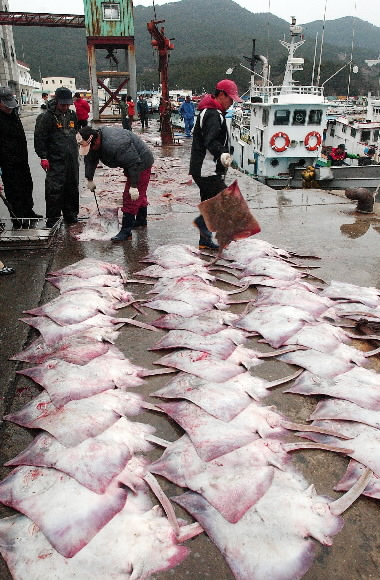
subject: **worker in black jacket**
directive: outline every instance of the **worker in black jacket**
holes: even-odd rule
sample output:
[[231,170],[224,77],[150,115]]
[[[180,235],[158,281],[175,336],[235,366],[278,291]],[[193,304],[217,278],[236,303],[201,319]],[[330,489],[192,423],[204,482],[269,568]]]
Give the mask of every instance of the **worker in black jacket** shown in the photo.
[[69,109],[73,101],[71,92],[68,88],[60,87],[55,92],[55,97],[48,102],[46,111],[37,118],[34,136],[34,144],[36,153],[41,159],[41,167],[46,171],[45,192],[47,227],[52,227],[62,214],[65,222],[72,225],[78,221],[79,205],[79,166],[78,147],[76,139],[77,127],[77,118],[75,112]]
[[[229,79],[218,81],[214,95],[209,94],[204,96],[198,106],[199,114],[194,128],[189,171],[200,190],[201,202],[213,197],[222,191],[227,187],[224,180],[226,171],[232,161],[225,115],[228,108],[235,102],[241,102],[236,84]],[[199,248],[218,249],[217,245],[213,242],[211,233],[206,226],[203,216],[199,215],[193,222],[200,231]]]
[[13,217],[21,218],[12,220],[15,228],[28,228],[36,222],[36,218],[43,217],[33,212],[33,184],[28,159],[28,153],[26,136],[18,112],[18,103],[9,87],[1,86],[0,91],[0,165],[5,197],[12,208]]

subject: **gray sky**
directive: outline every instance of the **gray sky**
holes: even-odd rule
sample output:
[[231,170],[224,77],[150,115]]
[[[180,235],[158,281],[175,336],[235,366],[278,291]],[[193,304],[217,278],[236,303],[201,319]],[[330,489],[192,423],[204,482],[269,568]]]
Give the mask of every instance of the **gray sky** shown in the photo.
[[[327,4],[326,19],[333,20],[345,16],[356,16],[380,27],[380,11],[378,7],[378,0],[374,2],[366,2],[362,0],[324,0],[318,2],[310,0],[236,0],[238,4],[252,12],[270,12],[290,22],[291,16],[295,16],[300,24],[316,20],[323,19],[325,7]],[[66,0],[62,2],[55,0],[9,0],[10,11],[50,12],[54,13],[77,14],[83,14],[83,0]],[[152,0],[136,0],[133,5],[153,6]],[[167,2],[169,0],[155,0],[156,7]]]

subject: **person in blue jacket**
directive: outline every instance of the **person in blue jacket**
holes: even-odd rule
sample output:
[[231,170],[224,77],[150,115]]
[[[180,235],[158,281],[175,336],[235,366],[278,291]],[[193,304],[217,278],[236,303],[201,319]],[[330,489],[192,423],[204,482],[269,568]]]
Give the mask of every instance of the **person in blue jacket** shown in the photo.
[[190,95],[187,95],[185,101],[183,101],[180,107],[179,112],[185,123],[185,137],[191,137],[191,132],[194,126],[195,108],[194,104],[191,100]]

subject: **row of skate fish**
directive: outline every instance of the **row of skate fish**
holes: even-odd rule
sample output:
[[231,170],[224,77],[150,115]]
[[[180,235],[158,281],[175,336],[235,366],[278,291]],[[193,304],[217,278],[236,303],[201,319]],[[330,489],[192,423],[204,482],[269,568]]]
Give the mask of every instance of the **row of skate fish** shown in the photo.
[[[213,266],[237,276],[230,292],[216,287],[214,271],[196,249],[186,245],[162,246],[144,259],[151,264],[134,275],[142,280],[155,282],[142,303],[125,290],[126,274],[117,266],[87,259],[52,274],[49,280],[60,289],[60,296],[45,306],[28,312],[33,316],[24,320],[42,335],[14,359],[38,365],[20,371],[45,389],[37,398],[5,419],[26,427],[42,430],[28,448],[6,465],[18,466],[0,485],[0,501],[23,513],[0,521],[0,550],[15,580],[87,578],[102,580],[107,577],[136,580],[181,563],[189,551],[181,543],[204,530],[221,551],[237,580],[294,580],[302,577],[312,564],[316,547],[314,539],[328,546],[344,524],[340,515],[361,493],[380,498],[380,465],[378,460],[380,387],[379,375],[369,368],[369,356],[378,351],[362,351],[346,344],[356,337],[338,325],[356,317],[379,321],[380,314],[379,290],[336,283],[321,288],[305,280],[314,278],[292,261],[295,257],[264,242],[252,238],[232,243],[223,251],[224,266]],[[113,344],[124,323],[151,330],[168,330],[149,350],[173,350],[156,361],[158,373],[181,371],[151,395],[165,403],[148,403],[135,391],[152,372],[134,365]],[[350,468],[335,489],[350,490],[335,502],[319,495],[293,466],[289,453],[301,448],[329,450],[351,456]],[[289,393],[330,395],[315,410],[308,425],[294,424],[274,408],[259,403],[275,386],[297,378]],[[184,429],[184,435],[174,442],[162,440],[151,426],[128,418],[148,409],[168,415]],[[254,369],[270,356],[307,370],[271,382],[254,376]],[[164,477],[188,491],[172,499],[192,515],[197,523],[189,524],[175,518],[172,507],[152,474]],[[132,304],[141,315],[138,319],[117,317],[119,307]],[[155,443],[165,448],[162,458],[150,464],[146,455]],[[264,353],[245,346],[253,335],[268,344]],[[241,300],[237,294],[250,286],[259,286],[255,300]],[[148,483],[163,504],[167,518],[150,502]],[[143,314],[146,308],[165,312],[150,324],[144,323]],[[241,315],[229,311],[230,305],[243,302]],[[294,431],[303,437],[294,443]]]

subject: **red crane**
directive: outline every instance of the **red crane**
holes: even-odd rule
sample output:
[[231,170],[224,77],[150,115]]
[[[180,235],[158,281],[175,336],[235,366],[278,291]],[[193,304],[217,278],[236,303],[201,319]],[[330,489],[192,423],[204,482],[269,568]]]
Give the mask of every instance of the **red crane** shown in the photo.
[[162,88],[162,98],[160,110],[161,124],[161,137],[162,145],[173,145],[173,135],[170,121],[171,109],[168,84],[168,55],[169,51],[174,49],[174,45],[172,44],[170,39],[166,38],[163,26],[159,31],[156,25],[166,21],[162,20],[160,21],[150,21],[147,25],[148,30],[152,37],[151,43],[153,47],[157,48],[159,56],[159,65],[158,70],[160,74],[160,80]]

